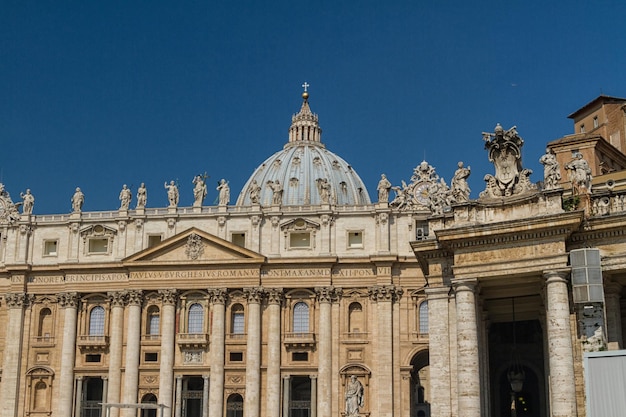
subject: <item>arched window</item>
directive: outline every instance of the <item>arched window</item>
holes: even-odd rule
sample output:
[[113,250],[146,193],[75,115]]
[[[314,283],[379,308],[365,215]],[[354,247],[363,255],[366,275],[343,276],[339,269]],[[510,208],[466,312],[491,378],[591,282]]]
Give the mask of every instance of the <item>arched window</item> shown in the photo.
[[428,318],[428,301],[423,301],[419,306],[419,334],[423,335],[427,335],[429,331]]
[[91,310],[89,324],[89,335],[94,336],[104,336],[105,316],[105,312],[104,308],[100,306],[96,306]]
[[231,394],[227,400],[227,412],[226,417],[243,417],[243,397],[239,394]]
[[42,410],[46,409],[47,405],[47,384],[42,381],[38,381],[34,387],[34,397],[33,406],[34,410]]
[[44,308],[40,310],[39,319],[38,336],[43,337],[50,337],[52,333],[52,311],[48,308]]
[[349,332],[354,333],[360,333],[364,332],[363,311],[361,304],[357,302],[354,302],[349,305]]
[[204,315],[204,311],[203,306],[197,303],[193,303],[189,308],[188,317],[188,326],[187,331],[191,334],[196,334],[203,333],[204,326],[203,323]]
[[[157,397],[153,394],[149,393],[144,395],[141,400],[142,405],[143,404],[157,404]],[[157,417],[157,409],[142,409],[141,412],[141,417]]]
[[146,333],[149,335],[160,335],[160,312],[157,306],[152,306],[148,308],[147,319]]
[[293,333],[309,333],[309,306],[304,302],[299,302],[294,305],[293,314]]
[[244,313],[244,307],[240,304],[234,304],[231,310],[232,319],[231,320],[231,329],[232,329],[231,333],[236,334],[244,334],[245,330]]

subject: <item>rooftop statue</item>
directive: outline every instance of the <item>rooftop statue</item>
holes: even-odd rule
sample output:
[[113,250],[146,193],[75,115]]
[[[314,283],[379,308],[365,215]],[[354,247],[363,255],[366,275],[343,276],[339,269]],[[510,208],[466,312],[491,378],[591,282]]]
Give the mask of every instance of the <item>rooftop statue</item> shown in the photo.
[[470,191],[471,191],[468,185],[467,180],[471,173],[471,167],[464,167],[464,163],[460,161],[451,182],[451,193],[456,203],[464,203],[469,201]]
[[378,194],[378,202],[388,202],[389,194],[389,192],[392,186],[385,174],[381,174],[381,179],[378,184],[377,188]]
[[230,200],[230,189],[228,183],[225,179],[221,179],[221,180],[218,184],[217,189],[219,193],[219,205],[221,206],[225,206],[229,204]]
[[23,203],[13,203],[13,202],[3,183],[0,183],[0,223],[13,223],[21,218],[17,207]]
[[563,167],[568,170],[569,178],[572,184],[572,190],[573,194],[591,193],[591,188],[592,172],[587,161],[583,157],[581,153],[577,152],[574,159]]
[[120,192],[119,199],[121,203],[120,204],[120,210],[124,211],[129,209],[130,203],[132,199],[132,193],[130,189],[128,189],[126,184],[124,184],[121,191]]
[[78,187],[77,187],[74,194],[71,199],[73,213],[79,213],[81,212],[85,197],[80,188]]
[[137,200],[136,209],[144,209],[147,203],[147,190],[145,186],[145,183],[142,182],[140,186],[137,191]]
[[[207,188],[205,182],[206,176],[196,175],[192,181],[194,185],[193,192],[194,196],[194,200],[193,207],[201,207],[205,198],[207,194]],[[171,203],[170,201],[170,206],[172,206]]]
[[488,174],[484,177],[487,184],[485,191],[480,194],[480,198],[496,198],[507,197],[524,193],[530,191],[535,190],[536,186],[530,182],[529,177],[532,172],[530,169],[523,169],[521,161],[521,149],[524,143],[523,139],[519,136],[515,126],[505,131],[499,123],[492,133],[483,132],[483,139],[485,143],[485,147],[488,151],[489,161],[493,163],[495,167],[495,175]]
[[544,190],[551,190],[559,188],[559,181],[561,180],[561,176],[559,167],[559,163],[557,162],[556,157],[548,147],[545,154],[538,160],[544,167],[544,184],[543,186]]
[[31,189],[27,189],[25,193],[20,193],[20,197],[21,197],[23,201],[22,204],[22,213],[28,215],[32,214],[32,212],[34,205],[34,201],[35,201],[34,197],[31,193]]
[[168,185],[166,181],[163,188],[167,189],[167,195],[169,203],[169,207],[171,208],[175,208],[178,206],[179,200],[179,193],[178,188],[175,183],[172,179]]

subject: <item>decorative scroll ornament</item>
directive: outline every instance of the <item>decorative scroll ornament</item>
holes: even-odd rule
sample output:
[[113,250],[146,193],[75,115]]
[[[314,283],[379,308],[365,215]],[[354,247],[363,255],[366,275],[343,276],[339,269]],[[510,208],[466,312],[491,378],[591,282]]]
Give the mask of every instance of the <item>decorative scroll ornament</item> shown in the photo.
[[524,143],[523,139],[519,136],[515,126],[505,131],[499,123],[492,133],[483,132],[483,139],[485,142],[485,148],[488,152],[489,161],[493,163],[495,167],[495,175],[488,174],[484,178],[487,184],[485,191],[481,192],[480,198],[495,198],[508,197],[536,190],[536,185],[531,183],[529,178],[533,171],[529,169],[522,169],[521,156],[521,149]]
[[201,237],[194,233],[188,237],[185,250],[185,253],[189,259],[196,260],[203,254],[204,250],[204,244]]

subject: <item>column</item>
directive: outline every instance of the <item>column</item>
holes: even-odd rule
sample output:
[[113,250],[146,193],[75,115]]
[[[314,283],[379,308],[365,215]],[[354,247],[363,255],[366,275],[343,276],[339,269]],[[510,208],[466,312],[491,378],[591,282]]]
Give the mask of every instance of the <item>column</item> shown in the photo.
[[[125,371],[124,380],[124,388],[123,403],[134,404],[138,402],[138,386],[139,370],[140,348],[141,314],[141,307],[143,299],[141,291],[135,290],[128,291],[128,308],[126,346]],[[121,411],[122,417],[134,417],[136,414],[136,410],[131,408],[126,408]]]
[[163,410],[162,417],[171,417],[172,413],[173,386],[174,376],[173,372],[175,349],[175,308],[177,300],[177,294],[176,290],[159,290],[162,305],[161,318],[161,342],[160,365],[159,388],[159,403],[166,406]]
[[261,319],[260,304],[264,293],[262,288],[245,288],[244,293],[248,302],[248,318],[247,341],[246,368],[246,387],[244,403],[244,417],[259,417],[260,407],[260,382],[261,342]]
[[377,385],[378,389],[378,394],[376,400],[369,403],[369,408],[374,407],[377,403],[378,409],[377,415],[380,417],[389,416],[393,416],[394,381],[393,362],[393,317],[392,304],[399,299],[403,291],[397,288],[393,285],[381,285],[372,287],[369,290],[370,298],[377,303],[377,323],[378,339],[377,344],[378,348],[375,354],[374,366],[377,371],[378,377]]
[[332,376],[332,360],[331,356],[332,338],[331,309],[332,300],[336,297],[334,287],[322,287],[316,289],[320,312],[319,321],[319,339],[317,343],[318,353],[318,389],[319,393],[317,410],[321,416],[331,416],[331,408],[332,394],[331,390]]
[[210,289],[209,291],[213,314],[213,322],[211,332],[211,345],[210,354],[211,368],[210,381],[209,402],[210,406],[209,413],[209,417],[222,417],[224,405],[224,386],[225,324],[225,305],[227,294],[226,289]]
[[310,417],[317,417],[317,376],[313,375],[310,376],[311,384],[311,413]]
[[[107,375],[102,377],[103,382],[103,386],[102,403],[104,404],[108,403],[108,379]],[[104,416],[106,415],[106,411],[104,405],[102,407],[102,414],[100,415]]]
[[[126,294],[122,291],[117,292],[109,292],[108,294],[111,312],[110,319],[109,367],[109,379],[107,393],[107,401],[111,403],[120,403],[122,358],[124,318],[124,308],[126,300]],[[118,417],[120,412],[119,408],[113,407],[109,409],[110,417]]]
[[[76,390],[75,407],[75,411],[74,415],[78,415],[78,416],[82,415],[81,410],[82,401],[83,393],[82,395],[83,387],[83,377],[81,376],[77,376],[75,382]],[[73,388],[74,384],[72,384]],[[72,414],[68,414],[68,416],[70,415]]]
[[614,342],[618,343],[618,348],[621,349],[625,346],[623,344],[622,323],[621,316],[620,295],[623,287],[619,284],[614,282],[610,282],[605,285],[605,299],[607,330],[607,340],[609,343]]
[[[177,377],[176,375],[176,387],[175,408],[175,417],[181,417],[182,415],[182,375],[178,375]],[[207,404],[203,404],[203,409],[206,408]]]
[[550,405],[551,412],[553,417],[577,416],[575,381],[570,322],[570,310],[567,283],[566,278],[568,272],[558,271],[544,271],[544,277],[546,281],[546,317],[549,364],[549,389],[551,398]]
[[[61,366],[58,386],[59,390],[57,404],[57,410],[56,414],[62,417],[68,417],[72,415],[73,401],[75,353],[76,345],[78,296],[76,293],[63,293],[58,295],[59,304],[64,311],[63,338],[61,349]],[[80,404],[81,399],[77,392],[76,402]]]
[[209,401],[209,375],[205,374],[203,376],[203,387],[202,408],[202,417],[208,417]]
[[430,399],[431,415],[436,416],[450,416],[452,409],[451,405],[450,362],[449,307],[449,287],[441,287],[437,288],[427,288],[425,291],[427,295],[428,303],[429,343],[429,362],[431,371],[430,376]]
[[284,376],[283,379],[283,410],[282,417],[288,417],[289,415],[290,403],[290,376]]
[[266,393],[266,416],[280,416],[280,408],[281,378],[280,374],[281,362],[281,336],[280,321],[281,305],[283,297],[283,289],[271,289],[267,291],[267,299],[268,301],[267,312],[269,319],[267,341],[267,370]]
[[22,333],[24,318],[24,308],[27,303],[27,298],[25,293],[9,293],[4,296],[8,309],[8,321],[2,324],[6,329],[5,347],[2,368],[2,380],[0,384],[0,416],[5,417],[13,417],[17,416],[19,381],[22,351]]
[[477,280],[454,281],[453,285],[455,290],[457,318],[457,349],[458,359],[457,374],[458,414],[467,417],[481,417],[480,381],[480,362],[478,344],[478,326],[477,322],[475,292],[477,285]]

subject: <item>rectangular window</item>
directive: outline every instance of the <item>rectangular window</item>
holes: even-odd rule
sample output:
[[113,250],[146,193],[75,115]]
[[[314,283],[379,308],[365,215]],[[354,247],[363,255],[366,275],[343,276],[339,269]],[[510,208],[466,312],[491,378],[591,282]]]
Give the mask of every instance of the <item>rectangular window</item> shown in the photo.
[[232,362],[242,362],[243,360],[243,352],[230,352],[230,356],[229,354],[230,360]]
[[243,334],[245,329],[244,324],[245,326],[244,319],[244,313],[242,312],[235,312],[237,313],[233,313],[233,326],[232,333],[235,334]]
[[58,241],[56,240],[47,240],[45,241],[44,242],[44,256],[56,256],[57,254]]
[[85,362],[90,363],[97,363],[101,362],[101,354],[87,354],[85,357]]
[[241,247],[245,247],[245,233],[234,233],[231,235],[231,239],[232,243]]
[[586,125],[582,124],[580,126],[580,133],[585,133],[585,126]]
[[349,232],[348,235],[348,247],[351,248],[363,248],[363,233],[360,231],[356,232]]
[[145,352],[144,359],[145,362],[158,362],[158,352]]
[[148,248],[154,247],[155,246],[159,244],[162,240],[162,236],[160,234],[158,235],[148,235]]
[[428,228],[428,222],[416,222],[416,240],[424,240],[428,238],[429,231]]
[[593,124],[594,128],[597,128],[599,125],[598,116],[594,116],[593,120]]
[[89,245],[88,249],[89,253],[96,253],[100,254],[104,253],[108,253],[108,245],[109,241],[108,238],[90,238],[88,241],[88,245]]
[[293,352],[292,355],[292,361],[297,362],[303,362],[308,361],[308,353],[306,352]]
[[290,233],[289,237],[291,242],[289,242],[290,248],[311,248],[311,233],[304,233]]

